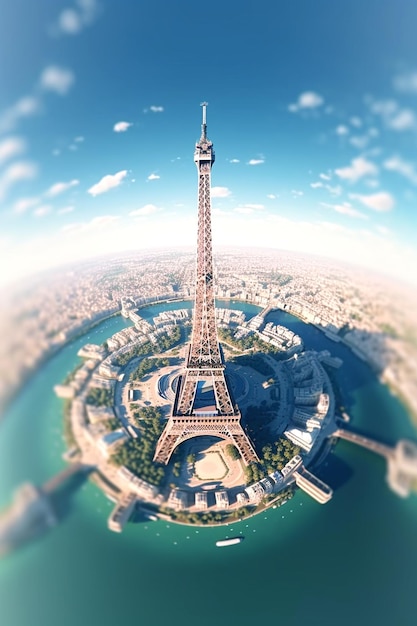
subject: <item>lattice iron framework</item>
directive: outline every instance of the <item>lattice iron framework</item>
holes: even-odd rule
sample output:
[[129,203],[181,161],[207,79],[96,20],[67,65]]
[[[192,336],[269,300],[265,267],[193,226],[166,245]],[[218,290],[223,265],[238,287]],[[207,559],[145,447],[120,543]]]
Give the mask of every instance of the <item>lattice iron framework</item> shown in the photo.
[[[196,436],[211,435],[230,440],[238,448],[245,463],[258,460],[256,453],[240,422],[241,415],[237,406],[233,402],[225,375],[225,367],[218,339],[216,326],[213,276],[211,210],[211,169],[215,159],[213,144],[207,137],[206,111],[207,103],[204,102],[200,141],[196,145],[194,157],[198,172],[198,223],[195,303],[192,334],[185,369],[177,384],[176,395],[171,415],[157,445],[154,460],[163,463],[168,463],[174,449],[185,440]],[[214,394],[214,406],[206,407],[198,406],[197,398],[202,385],[212,389]]]

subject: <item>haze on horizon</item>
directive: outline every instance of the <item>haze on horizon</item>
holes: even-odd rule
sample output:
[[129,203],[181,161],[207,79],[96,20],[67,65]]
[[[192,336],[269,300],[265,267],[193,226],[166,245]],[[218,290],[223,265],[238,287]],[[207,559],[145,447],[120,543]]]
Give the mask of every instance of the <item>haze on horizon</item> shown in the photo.
[[193,150],[201,126],[200,100],[208,99],[208,133],[217,153],[212,175],[213,246],[242,246],[272,248],[319,255],[367,267],[416,285],[413,269],[417,264],[416,233],[417,46],[414,29],[417,8],[405,0],[397,3],[353,0],[346,7],[327,0],[317,3],[302,2],[273,6],[264,0],[254,5],[247,0],[222,4],[215,0],[204,6],[184,0],[171,5],[161,1],[125,4],[123,9],[107,0],[38,1],[34,7],[23,0],[4,0],[0,28],[0,233],[2,269],[0,284],[6,285],[35,272],[93,256],[131,250],[195,245],[197,189]]

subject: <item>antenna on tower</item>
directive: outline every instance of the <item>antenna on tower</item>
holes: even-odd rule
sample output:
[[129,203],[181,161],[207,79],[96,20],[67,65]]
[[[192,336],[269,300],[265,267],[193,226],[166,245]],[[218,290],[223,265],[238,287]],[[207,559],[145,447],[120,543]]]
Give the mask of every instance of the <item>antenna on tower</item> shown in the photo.
[[201,140],[206,140],[207,138],[207,132],[206,113],[206,107],[208,106],[208,102],[203,102],[199,105],[203,107],[202,120],[202,125],[201,130],[202,128]]

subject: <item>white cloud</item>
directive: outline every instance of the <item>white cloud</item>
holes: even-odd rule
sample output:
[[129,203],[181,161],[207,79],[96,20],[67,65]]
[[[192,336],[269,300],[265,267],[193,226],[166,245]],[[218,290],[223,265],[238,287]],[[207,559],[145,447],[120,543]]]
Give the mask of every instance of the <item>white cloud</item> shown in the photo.
[[45,192],[45,196],[50,197],[54,197],[58,195],[79,184],[79,180],[75,179],[67,182],[58,182],[54,184]]
[[379,187],[380,183],[379,180],[375,179],[369,179],[365,181],[366,186],[367,186],[370,188],[375,188]]
[[19,155],[26,151],[26,144],[25,140],[19,137],[9,137],[0,142],[0,165],[6,161]]
[[394,116],[388,121],[388,126],[394,130],[403,131],[412,129],[416,127],[416,118],[414,113],[410,108],[401,110]]
[[340,196],[342,192],[343,191],[341,186],[339,185],[333,186],[329,185],[325,185],[325,189],[329,191],[329,193],[335,196]]
[[382,116],[384,118],[388,117],[394,114],[398,109],[398,104],[394,99],[386,100],[378,100],[374,101],[372,99],[368,101],[369,107],[372,113]]
[[264,205],[260,204],[252,203],[247,203],[245,204],[234,208],[234,212],[245,215],[247,215],[255,213],[258,211],[263,211],[264,209]]
[[113,175],[106,175],[97,183],[88,189],[88,193],[93,196],[96,196],[106,192],[120,185],[127,174],[127,170],[122,170]]
[[417,93],[417,71],[409,71],[411,72],[404,73],[395,77],[393,81],[394,87],[397,91],[408,93]]
[[369,219],[368,216],[358,211],[352,207],[350,203],[336,204],[328,204],[322,202],[321,205],[326,208],[329,208],[340,214],[348,216],[348,217],[364,219]]
[[310,183],[310,185],[313,189],[318,188],[320,188],[324,186],[324,184],[322,182],[318,181],[316,182]]
[[38,169],[34,163],[30,162],[21,161],[12,164],[4,171],[0,177],[0,202],[7,196],[9,189],[19,182],[32,179],[36,177]]
[[323,97],[315,92],[311,91],[307,91],[300,94],[298,98],[296,103],[290,104],[288,108],[292,112],[296,112],[302,109],[314,109],[320,106],[324,103]]
[[82,29],[82,21],[80,16],[74,9],[70,9],[63,10],[58,19],[58,24],[62,32],[68,34],[74,35],[79,33]]
[[356,148],[360,150],[364,150],[367,146],[369,142],[369,136],[367,135],[361,135],[359,136],[352,136],[349,138],[349,142]]
[[386,227],[381,225],[376,225],[376,230],[381,234],[384,236],[388,236],[391,235],[391,231]]
[[51,91],[61,95],[66,95],[73,84],[75,80],[75,76],[72,71],[58,66],[51,65],[45,68],[42,73],[40,79],[40,87],[46,91]]
[[249,207],[237,207],[233,210],[237,213],[250,215],[248,214],[250,214],[254,213],[254,209],[253,209]]
[[339,136],[344,136],[348,134],[350,132],[348,127],[344,125],[338,125],[335,131]]
[[399,156],[393,156],[383,162],[383,167],[388,170],[397,172],[409,180],[412,184],[417,184],[417,172],[413,164],[409,162],[405,161]]
[[235,158],[231,159],[230,158],[229,162],[235,164],[240,162],[240,160]]
[[82,232],[87,234],[93,231],[102,230],[114,225],[121,218],[118,216],[104,215],[95,217],[87,222],[76,222],[68,224],[62,227],[61,232],[70,235],[75,235],[78,237]]
[[165,111],[163,106],[151,105],[149,108],[150,111],[156,113]]
[[41,108],[41,104],[38,98],[31,96],[25,96],[17,101],[16,103],[4,111],[0,116],[0,132],[6,132],[14,129],[21,118],[29,117],[39,112]]
[[134,210],[129,213],[129,216],[136,217],[141,216],[145,216],[150,215],[159,211],[160,211],[160,208],[152,204],[147,204],[142,207],[138,209]]
[[160,179],[160,176],[154,173],[151,173],[147,178],[147,180],[151,181]]
[[74,138],[74,142],[79,143],[81,143],[85,141],[85,140],[84,136],[78,136]]
[[331,180],[331,176],[323,173],[320,173],[320,178],[327,181]]
[[351,125],[357,128],[360,128],[362,125],[362,121],[358,116],[354,116],[349,119]]
[[377,193],[368,195],[354,194],[350,194],[349,198],[355,199],[359,201],[365,206],[375,211],[381,212],[385,212],[389,211],[393,208],[395,204],[395,200],[391,194],[387,192],[379,192]]
[[271,199],[275,199],[278,197],[274,194],[267,194],[267,198],[273,200]]
[[75,207],[73,206],[65,206],[67,207],[63,207],[57,210],[57,214],[61,215],[71,213],[69,212],[73,212]]
[[35,206],[40,202],[39,198],[32,197],[32,198],[26,197],[28,198],[22,198],[15,202],[13,209],[16,213],[24,213],[26,210]]
[[42,205],[33,210],[33,215],[36,217],[43,217],[48,214],[52,212],[52,207],[49,205]]
[[99,6],[96,0],[77,0],[76,7],[64,9],[59,15],[57,22],[51,29],[51,34],[56,35],[76,35],[82,31],[85,27],[94,21],[98,13]]
[[303,196],[304,194],[304,192],[299,190],[293,190],[295,189],[291,190],[291,192],[295,198],[296,197]]
[[121,132],[126,132],[130,126],[131,127],[133,125],[132,123],[124,121],[120,121],[113,125],[113,131],[120,133]]
[[231,191],[227,187],[217,186],[216,186],[211,188],[211,197],[216,198],[223,198],[227,197],[231,195]]
[[382,100],[380,101],[368,100],[368,104],[372,113],[380,116],[387,127],[393,130],[400,131],[405,131],[414,129],[417,125],[417,121],[414,112],[410,109],[401,109],[396,101],[392,99],[388,100]]
[[250,159],[247,164],[252,166],[255,165],[263,164],[266,161],[263,158],[261,159]]
[[375,164],[367,160],[363,157],[357,157],[351,161],[351,165],[343,168],[336,169],[335,172],[341,179],[347,180],[353,183],[365,176],[375,175],[378,173],[378,169]]

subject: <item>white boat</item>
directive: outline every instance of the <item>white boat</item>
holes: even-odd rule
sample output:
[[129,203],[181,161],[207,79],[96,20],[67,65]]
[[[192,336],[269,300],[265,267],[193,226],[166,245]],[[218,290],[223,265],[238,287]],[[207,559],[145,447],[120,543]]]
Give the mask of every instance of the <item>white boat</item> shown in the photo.
[[236,537],[222,540],[216,541],[216,546],[219,547],[224,547],[237,544],[242,542],[244,539],[243,535],[238,537]]

